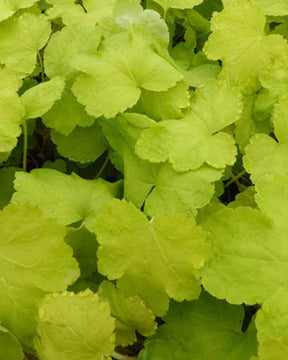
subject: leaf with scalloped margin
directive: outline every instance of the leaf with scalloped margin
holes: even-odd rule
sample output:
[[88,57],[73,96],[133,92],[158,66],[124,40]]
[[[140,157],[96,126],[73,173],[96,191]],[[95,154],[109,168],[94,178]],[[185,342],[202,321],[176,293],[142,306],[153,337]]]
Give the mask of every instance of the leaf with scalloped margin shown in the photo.
[[16,146],[17,142],[17,137],[21,134],[21,130],[20,126],[25,112],[24,106],[23,106],[17,93],[20,84],[16,76],[3,69],[0,69],[0,81],[1,85],[0,92],[0,152],[4,153],[8,153]]
[[225,2],[225,6],[223,11],[214,13],[211,22],[211,27],[212,33],[205,45],[204,50],[209,59],[214,60],[221,60],[223,64],[223,69],[220,76],[223,78],[229,79],[237,84],[246,92],[259,88],[259,85],[257,77],[261,71],[269,62],[274,54],[280,53],[287,48],[287,43],[280,35],[270,35],[266,36],[264,30],[266,20],[265,15],[261,8],[254,2],[247,0],[232,0]]
[[203,269],[200,270],[201,276],[201,281],[205,289],[214,296],[220,299],[224,299],[233,304],[239,304],[244,303],[251,305],[264,302],[267,299],[278,289],[285,284],[285,280],[288,275],[288,248],[286,238],[286,234],[274,228],[272,221],[258,210],[247,207],[239,207],[235,209],[229,208],[225,208],[211,215],[203,226],[207,233],[207,241],[211,245],[212,253],[211,260],[206,263]]
[[72,250],[65,242],[66,229],[54,220],[43,216],[40,210],[27,205],[9,205],[0,212],[1,228],[0,254],[1,260],[0,269],[1,273],[0,290],[0,323],[6,327],[29,349],[32,345],[32,339],[35,334],[37,306],[46,292],[63,291],[80,276],[77,262],[72,256]]
[[39,321],[37,329],[37,336],[35,339],[35,344],[36,350],[41,360],[78,360],[82,359],[101,360],[111,355],[114,349],[114,341],[115,337],[114,333],[115,321],[111,316],[109,306],[106,302],[102,302],[96,294],[89,290],[77,294],[66,292],[59,294],[52,294],[46,296],[39,310]]
[[259,346],[258,351],[260,360],[265,360],[286,359],[288,355],[288,312],[287,299],[288,291],[287,286],[275,293],[271,294],[271,296],[263,305],[257,314],[256,321],[256,325],[258,332],[258,340]]
[[59,77],[55,77],[49,81],[41,83],[25,91],[23,95],[21,95],[21,101],[25,108],[25,119],[33,119],[41,116],[51,109],[55,102],[61,98],[64,89],[65,83],[63,78]]
[[94,230],[94,225],[97,217],[101,211],[103,206],[111,201],[116,190],[115,186],[101,179],[93,180],[87,180],[81,178],[75,174],[67,175],[52,169],[36,169],[29,173],[16,173],[14,185],[16,191],[12,198],[12,203],[17,204],[30,204],[39,207],[47,216],[56,218],[59,223],[63,225],[69,225],[79,221],[82,221],[88,230]]
[[116,288],[112,282],[104,281],[99,285],[98,294],[101,300],[108,302],[110,307],[112,316],[116,318],[116,345],[121,345],[123,346],[132,345],[137,339],[135,332],[136,331],[146,337],[154,334],[157,327],[155,320],[155,316],[142,299],[138,295],[134,296],[126,297],[120,289]]
[[51,138],[53,142],[57,145],[57,149],[60,154],[70,160],[75,161],[81,163],[87,163],[92,162],[99,158],[103,154],[107,148],[107,143],[106,139],[103,134],[102,130],[98,123],[96,123],[90,127],[76,127],[70,134],[66,136],[61,134],[54,131],[51,132]]
[[85,106],[87,113],[96,117],[104,116],[107,118],[111,118],[131,107],[135,105],[140,97],[142,89],[153,91],[165,91],[174,86],[182,79],[182,76],[173,65],[155,51],[153,44],[153,38],[145,32],[145,28],[132,27],[125,32],[121,32],[104,40],[99,48],[98,55],[80,55],[74,59],[73,64],[77,70],[81,71],[85,74],[79,76],[73,86],[72,90],[78,101]]
[[14,13],[18,11],[19,9],[23,9],[28,8],[35,4],[38,0],[2,0],[0,6],[0,22],[14,15]]
[[241,95],[239,91],[226,83],[214,80],[210,80],[203,85],[199,87],[191,101],[191,108],[182,120],[171,120],[163,121],[150,127],[149,129],[143,130],[136,144],[135,150],[137,155],[143,159],[154,163],[169,161],[176,171],[182,171],[195,170],[199,168],[205,163],[216,168],[224,168],[228,165],[233,165],[236,159],[237,150],[235,146],[234,140],[231,136],[221,130],[239,119],[242,109]]
[[37,52],[44,47],[48,40],[51,32],[51,27],[49,22],[44,15],[38,15],[25,13],[19,17],[14,17],[5,21],[0,24],[0,63],[5,64],[6,68],[18,75],[26,76],[32,73],[35,67],[37,58]]
[[159,327],[156,335],[147,339],[144,344],[145,348],[140,352],[139,360],[186,360],[189,353],[189,359],[198,360],[221,360],[225,359],[234,360],[248,360],[251,354],[257,354],[257,346],[256,331],[253,322],[246,333],[241,332],[241,328],[244,318],[244,311],[243,307],[230,305],[226,302],[217,300],[206,293],[202,293],[200,299],[195,301],[178,303],[172,301],[168,313],[164,318],[165,324]]
[[[199,270],[210,255],[210,248],[205,242],[205,234],[201,228],[197,226],[194,219],[187,218],[185,214],[175,214],[168,216],[157,216],[149,222],[145,215],[133,205],[123,200],[114,200],[105,207],[95,226],[95,232],[100,245],[97,253],[99,272],[107,276],[111,280],[117,280],[118,287],[127,295],[139,295],[155,313],[161,316],[167,311],[170,297],[179,301],[198,298],[201,290],[200,283],[198,279]],[[133,257],[130,256],[133,251]]]
[[150,216],[159,215],[166,215],[177,212],[183,212],[193,216],[196,214],[198,209],[208,204],[212,197],[215,190],[214,183],[221,178],[224,169],[215,169],[209,166],[204,166],[197,170],[180,173],[176,172],[169,163],[159,164],[152,164],[137,157],[134,151],[135,143],[139,137],[142,130],[152,125],[153,121],[144,115],[130,113],[117,116],[114,120],[102,121],[103,131],[112,148],[116,150],[124,165],[124,193],[125,199],[134,203],[137,207],[141,208],[145,202],[144,212]]

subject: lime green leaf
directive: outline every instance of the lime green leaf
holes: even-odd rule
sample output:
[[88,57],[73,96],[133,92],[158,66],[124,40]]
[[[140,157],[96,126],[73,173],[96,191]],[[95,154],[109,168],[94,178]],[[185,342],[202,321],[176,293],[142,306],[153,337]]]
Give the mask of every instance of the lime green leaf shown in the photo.
[[70,1],[63,2],[55,2],[54,6],[47,9],[46,14],[49,20],[53,21],[58,20],[60,17],[64,25],[71,26],[77,26],[85,24],[95,24],[95,21],[89,17],[80,4],[75,4],[73,1],[69,2]]
[[[200,292],[200,283],[198,279],[198,270],[203,266],[204,262],[209,256],[209,248],[205,242],[205,235],[201,228],[195,225],[195,219],[189,219],[183,214],[176,214],[169,216],[160,216],[153,218],[150,222],[140,210],[125,201],[114,200],[103,209],[103,215],[99,217],[95,228],[98,241],[100,245],[98,252],[98,270],[112,280],[117,279],[119,288],[123,290],[125,294],[130,295],[136,294],[142,297],[145,301],[158,315],[162,315],[167,311],[169,296],[179,301],[186,299],[194,299],[198,297]],[[130,256],[133,251],[133,257]]]
[[217,300],[204,293],[199,300],[180,303],[172,302],[168,313],[164,318],[165,324],[159,328],[156,335],[150,338],[145,341],[145,349],[140,353],[139,360],[164,360],[186,359],[188,354],[190,359],[197,360],[221,360],[225,359],[234,360],[249,360],[251,355],[257,353],[257,343],[255,326],[251,325],[246,333],[241,332],[241,328],[244,318],[244,312],[242,307],[230,305],[226,302]]
[[152,0],[159,5],[163,8],[165,12],[170,8],[183,9],[190,9],[203,2],[203,0]]
[[83,0],[83,4],[89,16],[94,19],[96,23],[99,23],[106,20],[106,18],[111,18],[113,14],[113,10],[117,0],[104,0],[106,1],[98,0]]
[[285,287],[276,293],[271,295],[271,296],[263,305],[262,309],[257,313],[256,324],[258,332],[259,351],[259,356],[261,360],[285,359],[288,355],[288,346],[287,342],[288,334],[287,330],[288,328],[287,297],[288,292],[286,287]]
[[100,42],[101,32],[98,28],[87,24],[79,23],[76,25],[64,27],[62,30],[53,34],[44,52],[44,62],[46,74],[51,78],[58,76],[64,77],[68,82],[72,83],[78,73],[76,69],[72,65],[71,60],[76,56],[83,53],[92,54],[96,53]]
[[211,260],[207,262],[201,272],[201,280],[206,290],[218,298],[225,299],[230,302],[236,304],[246,303],[251,305],[265,301],[272,294],[285,283],[285,279],[288,274],[288,248],[285,234],[274,229],[272,222],[258,210],[256,210],[246,207],[238,207],[237,209],[225,208],[212,215],[208,220],[205,226],[208,236],[208,241],[211,245],[212,249],[212,255]]
[[86,163],[94,161],[102,155],[107,148],[107,142],[98,123],[96,123],[90,127],[76,127],[70,134],[66,136],[61,134],[54,131],[52,133],[52,141],[57,145],[57,149],[59,153],[70,160],[82,163]]
[[151,310],[146,305],[142,299],[138,296],[125,297],[122,291],[116,288],[113,283],[104,280],[99,287],[98,294],[101,299],[109,303],[111,313],[116,319],[116,345],[126,346],[134,343],[137,339],[135,332],[136,330],[141,334],[145,336],[150,336],[154,334],[157,327],[155,321],[155,316]]
[[57,101],[54,105],[43,117],[43,121],[46,126],[54,129],[58,132],[64,135],[68,135],[74,130],[77,125],[84,127],[89,127],[94,123],[95,119],[87,114],[83,106],[78,103],[74,95],[68,90],[64,90],[61,99]]
[[288,147],[286,143],[278,143],[271,137],[265,134],[257,134],[251,139],[250,144],[246,147],[245,152],[244,162],[245,168],[251,175],[253,182],[257,182],[263,178],[263,175],[288,175],[288,166],[287,162],[288,156]]
[[13,15],[17,10],[27,8],[35,4],[38,0],[8,0],[2,1],[4,0],[1,1],[0,10],[0,21],[7,19]]
[[24,106],[23,106],[17,93],[20,84],[16,77],[5,70],[0,69],[0,82],[1,84],[0,95],[0,152],[6,153],[11,151],[15,147],[17,143],[17,138],[21,133],[20,125],[22,121],[25,111]]
[[261,84],[264,88],[269,90],[270,97],[279,97],[288,96],[288,74],[287,76],[288,68],[287,62],[288,60],[287,51],[283,55],[282,53],[275,57],[263,70],[260,74],[259,79]]
[[148,9],[144,9],[140,4],[140,0],[118,0],[115,5],[113,12],[113,16],[115,21],[120,27],[125,29],[134,24],[141,24],[145,26],[151,33],[156,38],[162,40],[164,44],[168,45],[169,41],[169,32],[168,27],[165,21],[160,16],[158,12]]
[[44,214],[57,219],[58,222],[63,225],[68,225],[79,221],[83,221],[88,230],[93,229],[97,217],[103,206],[110,202],[113,197],[113,189],[109,186],[110,184],[101,179],[95,180],[86,180],[79,177],[75,174],[67,175],[52,169],[35,169],[30,174],[24,173],[17,173],[14,184],[16,191],[13,196],[12,201],[14,203],[21,204],[26,203],[37,206],[42,210]]
[[124,192],[126,200],[133,202],[137,207],[141,208],[145,201],[145,212],[149,215],[166,215],[177,212],[186,212],[191,215],[196,215],[198,209],[208,204],[214,193],[214,182],[221,178],[223,169],[214,169],[208,166],[204,166],[195,171],[191,171],[183,173],[177,173],[170,164],[152,164],[137,157],[134,152],[135,143],[139,137],[142,130],[149,127],[154,122],[143,115],[135,114],[126,114],[109,121],[103,121],[103,127],[104,133],[111,145],[119,154],[124,164]]
[[52,219],[44,217],[39,209],[33,208],[26,205],[17,206],[9,205],[0,212],[1,230],[0,254],[1,258],[0,307],[0,322],[17,336],[26,347],[32,347],[32,338],[35,334],[37,305],[43,296],[44,292],[63,291],[79,277],[79,270],[76,260],[72,258],[72,250],[65,244],[64,239],[66,232],[65,228]]
[[23,77],[28,75],[33,72],[36,64],[37,52],[42,48],[43,48],[49,38],[51,31],[50,22],[42,15],[38,16],[33,14],[26,13],[19,17],[12,18],[0,24],[0,62],[6,65],[6,68]]
[[21,101],[25,108],[25,119],[31,119],[39,117],[43,115],[54,105],[55,101],[59,100],[63,91],[65,83],[62,77],[56,77],[51,80],[47,82],[37,85],[27,90],[21,97]]
[[287,210],[288,188],[288,175],[264,175],[261,179],[257,180],[255,188],[256,188],[257,192],[255,199],[260,209],[274,222],[275,226],[283,231],[287,231]]
[[156,120],[175,119],[183,117],[183,110],[190,106],[190,95],[188,89],[188,85],[184,82],[179,82],[173,87],[164,92],[156,92],[152,91],[142,90],[141,95],[139,102],[135,107],[147,115]]
[[176,171],[181,171],[196,170],[206,163],[216,168],[223,168],[227,165],[233,165],[236,159],[237,150],[234,144],[234,140],[229,134],[221,132],[213,135],[208,131],[206,125],[199,121],[166,120],[148,129],[143,131],[136,145],[136,155],[151,162],[164,162],[168,160]]
[[286,124],[287,120],[285,116],[287,104],[285,99],[276,106],[274,117],[275,127],[275,132],[279,138],[280,142],[276,142],[273,138],[263,134],[256,135],[252,138],[250,143],[246,148],[246,153],[244,159],[244,165],[247,171],[251,174],[251,178],[254,182],[257,193],[255,197],[257,203],[260,209],[271,219],[278,228],[287,229],[287,210],[288,188],[288,168],[287,164],[288,154],[288,146],[286,142]]
[[23,360],[24,356],[21,345],[20,344],[13,334],[8,330],[2,326],[0,324],[0,356],[2,359],[9,360]]
[[205,52],[209,59],[216,60],[222,59],[223,67],[222,76],[230,79],[240,85],[246,91],[257,88],[258,84],[257,76],[261,71],[269,62],[273,54],[282,51],[287,47],[287,43],[281,36],[275,35],[271,35],[265,36],[264,28],[266,19],[264,13],[256,3],[248,0],[232,0],[225,3],[225,8],[221,13],[215,12],[212,19],[212,33],[205,45]]
[[163,162],[169,160],[176,171],[181,171],[194,170],[200,167],[205,163],[217,168],[223,168],[227,165],[231,165],[235,162],[237,151],[234,145],[234,140],[229,134],[221,132],[214,134],[218,131],[239,119],[242,108],[241,97],[240,93],[226,84],[211,80],[197,91],[191,103],[191,111],[182,120],[172,121],[174,120],[163,121],[142,132],[140,137],[136,144],[136,154],[140,157],[151,162]]
[[87,230],[85,227],[83,227],[78,229],[70,228],[66,236],[66,242],[73,250],[74,257],[77,259],[81,272],[81,276],[86,277],[92,275],[97,269],[97,259],[96,254],[98,247],[95,235]]
[[1,209],[9,203],[11,198],[14,191],[13,183],[15,178],[15,172],[20,170],[19,168],[11,167],[7,168],[4,168],[0,170],[0,209]]
[[86,55],[78,56],[74,61],[74,67],[86,74],[79,76],[72,89],[79,102],[85,105],[86,111],[91,115],[98,117],[103,115],[108,118],[115,117],[117,113],[122,112],[136,104],[141,94],[141,89],[145,89],[151,91],[165,91],[172,87],[182,79],[182,75],[169,62],[159,55],[156,52],[152,46],[150,37],[145,32],[142,28],[133,28],[128,32],[122,32],[110,37],[103,42],[99,49],[98,55]]
[[58,294],[47,295],[39,311],[40,318],[37,330],[37,337],[35,341],[37,352],[42,360],[80,360],[85,359],[102,360],[106,356],[111,355],[114,349],[114,320],[111,316],[109,306],[107,303],[100,301],[98,295],[88,290],[77,294],[66,292]]
[[[215,191],[214,183],[222,177],[222,170],[218,169],[214,169],[208,166],[204,166],[194,171],[190,171],[182,173],[177,172],[168,164],[160,165],[156,167],[142,163],[134,161],[130,158],[126,171],[126,178],[124,181],[125,198],[130,201],[134,202],[137,206],[141,206],[141,189],[149,191],[142,200],[145,204],[144,210],[149,216],[160,215],[167,215],[176,212],[182,212],[186,213],[190,216],[196,216],[197,210],[207,205],[213,196]],[[146,183],[147,179],[150,182]]]
[[272,119],[274,127],[274,132],[278,140],[281,144],[287,144],[288,142],[288,98],[286,98],[281,100],[275,105]]
[[47,168],[57,170],[61,172],[66,173],[67,169],[67,167],[66,162],[62,159],[58,159],[54,161],[45,161],[42,167],[45,168]]
[[241,152],[244,153],[245,148],[249,143],[251,138],[256,134],[260,133],[264,133],[268,134],[272,131],[272,127],[270,123],[270,119],[269,118],[262,121],[258,121],[257,115],[255,114],[256,98],[254,94],[250,96],[245,96],[243,99],[243,111],[241,116],[239,120],[235,124],[235,136],[237,144],[239,147]]
[[228,207],[235,208],[243,206],[247,207],[256,208],[257,208],[257,205],[255,199],[255,188],[254,186],[250,186],[240,193],[236,195],[235,200],[233,201],[228,204]]
[[288,15],[288,4],[286,0],[272,0],[274,1],[268,0],[255,0],[259,5],[265,12],[266,15],[275,16],[283,16]]
[[192,99],[191,104],[191,112],[187,112],[187,117],[193,121],[198,118],[205,124],[210,132],[214,133],[236,122],[241,116],[243,106],[241,93],[238,88],[231,86],[228,82],[212,79],[201,85],[197,88],[195,95]]

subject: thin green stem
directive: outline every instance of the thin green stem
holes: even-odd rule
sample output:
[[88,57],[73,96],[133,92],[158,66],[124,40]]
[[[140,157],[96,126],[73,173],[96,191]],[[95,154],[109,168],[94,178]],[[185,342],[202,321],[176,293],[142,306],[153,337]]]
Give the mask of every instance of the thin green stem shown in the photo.
[[137,357],[132,356],[132,357],[127,355],[123,355],[116,352],[113,352],[112,357],[117,360],[137,360]]
[[24,120],[22,124],[23,130],[23,169],[26,173],[27,169],[27,163],[28,145],[28,133],[26,120]]
[[106,167],[109,160],[109,153],[107,153],[107,155],[103,163],[96,176],[95,179],[99,178]]
[[39,61],[41,72],[41,81],[44,82],[44,68],[43,61],[40,51],[38,51],[37,56]]
[[243,186],[239,181],[239,180],[246,172],[244,169],[243,171],[236,175],[235,176],[231,170],[230,172],[231,180],[226,183],[224,187],[228,187],[235,182],[239,190],[241,191],[243,190]]

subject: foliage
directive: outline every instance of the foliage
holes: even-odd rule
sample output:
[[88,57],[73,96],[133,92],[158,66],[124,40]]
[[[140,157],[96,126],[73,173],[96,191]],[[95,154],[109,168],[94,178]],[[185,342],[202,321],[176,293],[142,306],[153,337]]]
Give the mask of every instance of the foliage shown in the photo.
[[0,0],[0,293],[0,360],[165,360],[286,360],[288,356],[288,244],[288,4],[284,0]]

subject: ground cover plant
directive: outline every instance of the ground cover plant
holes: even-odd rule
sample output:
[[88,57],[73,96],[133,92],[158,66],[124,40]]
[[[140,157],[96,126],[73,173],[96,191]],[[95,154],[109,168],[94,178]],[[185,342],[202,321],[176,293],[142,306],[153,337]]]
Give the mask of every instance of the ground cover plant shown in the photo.
[[288,2],[284,0],[66,0],[0,0],[0,328],[0,360],[284,360],[288,358]]

